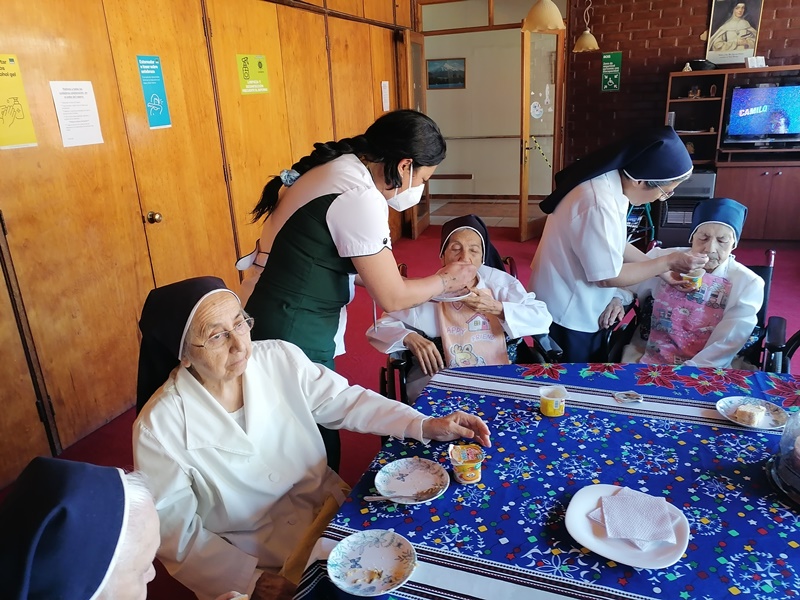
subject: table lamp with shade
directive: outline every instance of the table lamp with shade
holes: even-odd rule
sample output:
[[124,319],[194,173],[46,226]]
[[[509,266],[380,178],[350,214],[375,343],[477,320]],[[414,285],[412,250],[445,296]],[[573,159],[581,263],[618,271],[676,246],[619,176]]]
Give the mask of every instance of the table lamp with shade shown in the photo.
[[778,452],[769,459],[765,467],[768,478],[773,485],[797,506],[800,506],[800,411],[796,411],[791,414],[785,426],[780,440]]

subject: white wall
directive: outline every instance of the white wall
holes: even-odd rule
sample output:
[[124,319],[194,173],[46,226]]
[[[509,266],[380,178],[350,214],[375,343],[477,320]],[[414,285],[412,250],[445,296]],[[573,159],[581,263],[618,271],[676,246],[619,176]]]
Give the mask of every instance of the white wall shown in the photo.
[[[466,89],[435,89],[426,91],[427,112],[440,126],[448,142],[448,156],[436,173],[472,174],[473,180],[433,180],[429,186],[432,194],[515,195],[519,193],[519,138],[482,140],[457,138],[489,136],[518,136],[520,129],[520,105],[521,35],[517,29],[447,35],[425,36],[425,59],[465,58]],[[552,103],[554,99],[551,62],[555,51],[555,35],[532,34],[532,101],[540,102],[543,112],[539,119],[531,118],[531,133],[552,134],[553,120]],[[460,2],[423,6],[423,24],[425,30],[474,26],[478,18],[486,15],[486,0],[467,0]],[[546,195],[551,191],[552,171],[536,147],[528,153],[531,172],[529,194]],[[533,0],[495,0],[496,23],[522,21]],[[537,138],[548,159],[552,156],[552,137]],[[557,4],[564,5],[566,0],[559,0]]]

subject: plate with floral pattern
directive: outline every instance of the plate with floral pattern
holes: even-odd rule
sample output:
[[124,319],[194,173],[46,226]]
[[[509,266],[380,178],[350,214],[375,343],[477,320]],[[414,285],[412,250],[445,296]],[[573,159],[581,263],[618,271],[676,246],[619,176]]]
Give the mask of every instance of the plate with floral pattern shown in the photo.
[[450,479],[446,470],[438,463],[417,457],[396,460],[386,465],[375,476],[375,487],[380,495],[392,498],[394,502],[401,504],[418,504],[430,501],[442,495],[449,486]]
[[377,596],[398,588],[409,579],[417,563],[416,553],[411,543],[403,536],[389,530],[366,530],[347,536],[335,546],[328,557],[327,568],[329,577],[334,584],[344,591],[355,596]]

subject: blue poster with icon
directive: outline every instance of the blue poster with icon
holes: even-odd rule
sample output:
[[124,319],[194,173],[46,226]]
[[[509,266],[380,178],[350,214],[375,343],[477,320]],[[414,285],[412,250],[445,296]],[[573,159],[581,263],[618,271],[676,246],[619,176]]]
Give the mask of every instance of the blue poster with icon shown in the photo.
[[150,129],[171,128],[171,120],[164,82],[161,62],[159,56],[153,56],[137,55],[137,61],[143,92],[146,112]]

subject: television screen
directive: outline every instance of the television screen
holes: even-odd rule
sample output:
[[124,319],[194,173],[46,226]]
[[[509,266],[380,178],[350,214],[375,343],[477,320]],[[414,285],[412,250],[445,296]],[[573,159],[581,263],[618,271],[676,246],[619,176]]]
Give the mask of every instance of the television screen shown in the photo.
[[733,89],[730,111],[728,117],[726,143],[749,142],[780,142],[800,140],[800,85],[789,85],[777,87],[739,87]]

